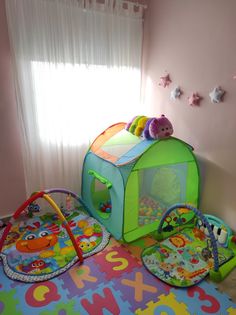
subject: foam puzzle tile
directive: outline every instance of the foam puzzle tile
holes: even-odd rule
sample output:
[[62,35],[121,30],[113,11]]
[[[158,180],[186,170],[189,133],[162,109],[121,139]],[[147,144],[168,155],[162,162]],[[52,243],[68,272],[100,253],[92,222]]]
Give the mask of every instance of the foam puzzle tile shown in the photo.
[[122,276],[125,271],[126,273],[130,272],[135,268],[140,267],[140,264],[137,259],[133,257],[128,253],[121,247],[114,246],[112,249],[104,251],[105,252],[98,255],[94,256],[94,261],[99,267],[100,271],[105,273],[106,275],[106,279],[109,280]]
[[128,273],[124,273],[119,279],[114,279],[114,285],[122,294],[123,299],[129,302],[131,306],[132,311],[134,311],[142,306],[146,304],[153,299],[156,300],[159,295],[164,294],[168,294],[169,286],[159,280],[155,278],[143,268],[135,268],[132,272]]
[[75,265],[63,274],[46,282],[26,283],[11,280],[4,273],[0,263],[0,315],[44,315],[49,314],[68,315],[117,315],[128,315],[132,314],[155,315],[183,315],[188,314],[198,315],[205,314],[236,315],[236,306],[225,293],[220,293],[212,282],[203,281],[197,286],[186,289],[177,289],[166,284],[150,274],[144,266],[140,265],[138,254],[141,248],[152,245],[153,239],[146,238],[133,243],[131,248],[113,239],[103,251],[86,259],[83,265]]
[[13,287],[14,289],[13,284],[16,282],[12,280],[7,277],[3,271],[3,269],[1,265],[0,266],[0,275],[1,273],[0,282],[0,292],[3,291],[10,291]]
[[199,285],[184,289],[182,287],[181,289],[173,288],[171,290],[175,295],[177,300],[185,303],[188,307],[190,314],[195,314],[202,315],[211,314],[218,315],[227,314],[227,310],[231,307],[236,308],[236,304],[233,303],[226,294],[220,293],[214,285],[203,280]]
[[63,282],[63,289],[67,290],[68,294],[67,295],[68,298],[72,298],[79,295],[80,296],[86,291],[90,289],[93,290],[97,287],[98,284],[106,281],[105,274],[100,271],[98,266],[94,263],[94,261],[91,256],[85,261],[83,265],[76,265],[66,272],[59,277]]
[[125,250],[131,255],[138,260],[139,263],[142,264],[140,260],[141,254],[145,245],[145,239],[140,239],[136,241],[135,241],[130,244],[124,243],[121,245],[124,250]]
[[90,256],[92,257],[96,257],[100,255],[104,255],[107,252],[111,251],[113,247],[119,247],[123,244],[122,243],[118,241],[113,238],[110,238],[108,245],[101,251],[96,254],[95,256]]
[[227,314],[230,315],[236,315],[236,307],[229,307],[231,308],[227,309]]
[[52,279],[54,280],[49,281],[31,284],[26,286],[22,286],[21,288],[17,290],[17,298],[19,298],[19,304],[18,306],[20,310],[23,310],[23,314],[40,314],[40,312],[45,310],[45,307],[49,312],[53,311],[55,307],[58,302],[67,302],[67,298],[66,293],[62,288],[61,280],[56,279]]
[[9,291],[0,291],[0,314],[4,315],[8,315],[12,314],[17,315],[23,315],[23,312],[17,309],[18,304],[20,299],[16,298],[16,289],[12,289]]
[[171,293],[167,295],[163,295],[159,296],[159,300],[156,302],[150,301],[152,302],[147,303],[147,308],[143,309],[138,308],[135,312],[135,314],[140,315],[152,315],[150,314],[157,315],[161,314],[176,315],[180,315],[178,314],[185,315],[189,315],[189,313],[185,304],[176,300],[176,296],[172,293]]
[[[67,303],[59,303],[55,306],[54,310],[50,311],[50,315],[67,315],[65,314],[74,315],[78,315],[78,311],[75,311],[74,307],[76,302],[72,300],[70,301],[65,302]],[[43,311],[38,315],[49,315],[48,310],[44,311]]]
[[123,301],[121,292],[113,287],[115,286],[111,280],[109,283],[105,283],[99,284],[96,290],[90,290],[86,291],[84,296],[78,298],[77,309],[81,315],[111,315],[109,314],[117,315],[121,314],[130,315],[134,313],[130,309],[130,305],[127,301]]
[[147,237],[143,239],[139,239],[131,243],[123,243],[121,246],[131,255],[136,258],[141,265],[143,265],[141,260],[141,256],[143,249],[149,247],[152,245],[156,244],[156,240],[150,237]]

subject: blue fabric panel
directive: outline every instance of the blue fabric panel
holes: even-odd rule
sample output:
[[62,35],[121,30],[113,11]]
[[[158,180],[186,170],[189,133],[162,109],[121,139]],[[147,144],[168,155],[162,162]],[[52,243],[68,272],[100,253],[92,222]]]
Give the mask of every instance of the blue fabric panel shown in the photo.
[[125,188],[126,186],[126,184],[131,171],[132,171],[133,167],[135,163],[135,161],[131,162],[133,163],[126,164],[122,166],[119,167],[119,169],[122,175],[124,183]]
[[148,149],[148,147],[152,145],[157,140],[143,140],[143,141],[134,146],[133,148],[126,153],[120,158],[117,160],[115,164],[117,165],[129,163],[131,161],[135,159]]
[[[113,164],[102,159],[91,152],[89,152],[86,156],[84,161],[82,179],[82,198],[94,217],[105,226],[110,233],[117,239],[121,239],[123,231],[123,212],[124,190],[123,179],[121,173],[117,167]],[[93,197],[91,193],[91,186],[94,180],[93,176],[89,175],[88,172],[89,170],[93,170],[103,177],[110,181],[112,183],[112,187],[109,190],[112,205],[112,209],[111,214],[108,218],[103,218],[99,215],[99,211],[94,207],[93,201]]]

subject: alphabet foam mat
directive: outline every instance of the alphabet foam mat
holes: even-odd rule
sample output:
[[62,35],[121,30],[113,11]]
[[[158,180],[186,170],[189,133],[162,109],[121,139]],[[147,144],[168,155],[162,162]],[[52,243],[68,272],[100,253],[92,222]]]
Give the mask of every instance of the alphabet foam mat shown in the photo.
[[30,314],[39,315],[112,315],[126,315],[135,314],[140,315],[163,314],[174,315],[201,314],[231,315],[236,314],[236,305],[227,294],[219,292],[214,284],[205,280],[190,288],[175,288],[166,284],[149,273],[142,264],[140,256],[143,249],[155,244],[155,240],[147,237],[136,241],[130,244],[123,244],[111,238],[108,245],[101,251],[96,254],[85,259],[83,265],[75,264],[62,274],[47,281],[38,283],[26,283],[12,280],[4,274],[2,265],[0,265],[0,314],[7,315],[26,315]]

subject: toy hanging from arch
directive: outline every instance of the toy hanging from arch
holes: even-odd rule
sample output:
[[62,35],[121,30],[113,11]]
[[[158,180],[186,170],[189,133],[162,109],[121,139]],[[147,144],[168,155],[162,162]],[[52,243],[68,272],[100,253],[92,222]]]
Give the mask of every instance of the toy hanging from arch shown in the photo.
[[[196,284],[209,274],[212,281],[220,281],[224,279],[236,265],[236,245],[230,229],[222,220],[210,215],[204,215],[197,209],[189,205],[183,204],[176,204],[168,209],[161,218],[158,228],[157,235],[159,242],[144,250],[142,254],[142,259],[145,266],[151,273],[163,281],[171,285],[179,287],[188,287]],[[194,212],[196,216],[194,224],[190,224],[178,226],[178,222],[171,231],[164,232],[163,225],[167,217],[170,217],[178,208],[187,209]]]
[[[44,281],[56,276],[65,271],[78,261],[82,263],[84,258],[93,254],[103,249],[109,241],[109,235],[102,225],[88,215],[89,212],[80,197],[67,189],[56,188],[35,193],[18,208],[3,231],[0,241],[0,258],[2,259],[5,272],[10,278],[26,282]],[[40,217],[38,214],[32,217],[24,216],[23,222],[20,216],[28,206],[33,204],[38,198],[41,198],[54,209],[56,213],[43,213]],[[51,196],[54,193],[61,193],[70,198],[74,198],[80,205],[79,209],[75,210],[70,209],[67,219]],[[70,199],[70,208],[72,203]],[[68,198],[65,199],[68,203]]]

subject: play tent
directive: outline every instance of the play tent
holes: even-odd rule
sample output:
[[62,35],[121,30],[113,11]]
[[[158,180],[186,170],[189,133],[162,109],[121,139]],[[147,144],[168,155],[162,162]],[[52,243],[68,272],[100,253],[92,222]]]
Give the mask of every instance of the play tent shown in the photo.
[[[109,127],[95,139],[84,159],[82,182],[82,198],[94,217],[100,221],[111,233],[116,238],[129,242],[156,230],[158,222],[164,211],[174,204],[180,202],[198,206],[199,188],[199,172],[192,146],[174,137],[156,140],[147,140],[136,136],[125,130],[125,123],[119,123]],[[109,204],[109,208],[104,210],[104,205]],[[170,216],[167,220],[171,220]]]

